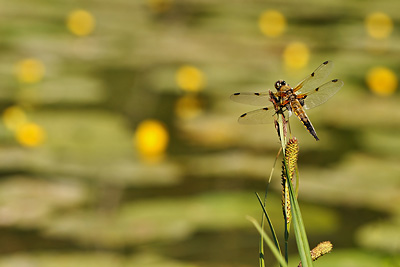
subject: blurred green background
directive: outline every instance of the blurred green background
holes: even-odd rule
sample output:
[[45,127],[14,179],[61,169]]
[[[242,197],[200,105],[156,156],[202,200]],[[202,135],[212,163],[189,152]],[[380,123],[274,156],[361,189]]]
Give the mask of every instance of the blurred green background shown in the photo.
[[[330,78],[341,78],[346,85],[330,101],[308,113],[321,140],[316,142],[295,117],[291,119],[292,134],[299,139],[300,203],[311,247],[329,239],[334,245],[334,251],[316,262],[314,266],[400,266],[400,119],[398,85],[400,46],[398,25],[400,4],[397,0],[371,1],[340,0],[318,1],[268,1],[152,0],[30,1],[2,1],[0,12],[0,57],[2,122],[0,126],[0,266],[258,266],[258,233],[245,216],[261,217],[261,209],[253,192],[263,193],[280,144],[273,125],[244,126],[237,123],[238,116],[255,108],[231,102],[228,96],[239,91],[268,91],[277,79],[284,79],[293,86],[326,60],[334,60],[335,66]],[[280,163],[275,168],[267,207],[282,241],[283,221],[280,200]],[[290,241],[291,267],[299,262],[293,236]],[[266,258],[269,267],[277,264],[268,251]]]

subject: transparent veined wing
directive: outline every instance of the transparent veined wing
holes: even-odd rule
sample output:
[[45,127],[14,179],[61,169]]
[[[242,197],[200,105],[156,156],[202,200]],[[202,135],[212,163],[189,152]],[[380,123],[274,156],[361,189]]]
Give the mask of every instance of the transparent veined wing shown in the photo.
[[236,93],[230,96],[230,99],[234,101],[239,103],[257,106],[266,106],[271,104],[270,99],[269,93],[267,92],[260,93],[248,92],[244,92],[240,93]]
[[303,80],[295,87],[294,88],[294,92],[302,93],[310,91],[318,87],[328,76],[331,72],[334,65],[332,61],[325,61],[325,62],[321,64],[318,68]]
[[[341,89],[344,84],[344,82],[340,80],[336,79],[334,79],[314,89],[309,92],[305,93],[306,96],[304,100],[304,108],[306,109],[310,109],[320,105],[324,103]],[[301,97],[301,95],[298,96]]]
[[239,117],[238,122],[242,124],[261,124],[272,123],[274,120],[275,110],[273,105],[270,105],[270,106],[263,108],[251,111],[243,114]]

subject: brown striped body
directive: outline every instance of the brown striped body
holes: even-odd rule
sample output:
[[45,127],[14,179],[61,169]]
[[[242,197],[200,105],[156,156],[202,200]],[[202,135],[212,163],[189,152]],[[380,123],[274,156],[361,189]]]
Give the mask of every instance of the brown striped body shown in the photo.
[[318,141],[319,139],[313,126],[311,122],[305,112],[303,107],[304,103],[304,100],[297,97],[292,88],[283,81],[279,81],[275,84],[278,91],[277,98],[280,103],[280,105],[285,107],[289,111],[293,112],[299,119],[312,136]]

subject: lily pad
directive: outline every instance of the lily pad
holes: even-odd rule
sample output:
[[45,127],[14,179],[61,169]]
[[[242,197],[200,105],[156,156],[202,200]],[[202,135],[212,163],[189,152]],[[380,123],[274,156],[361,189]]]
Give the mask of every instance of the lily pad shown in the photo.
[[13,226],[29,228],[39,227],[52,216],[55,212],[68,209],[79,206],[86,202],[88,196],[84,187],[76,182],[65,180],[52,181],[41,179],[37,179],[20,176],[14,176],[0,182],[0,226]]
[[399,255],[400,253],[400,216],[387,221],[374,222],[364,226],[357,231],[356,238],[357,242],[364,247],[371,249],[386,252],[390,252]]

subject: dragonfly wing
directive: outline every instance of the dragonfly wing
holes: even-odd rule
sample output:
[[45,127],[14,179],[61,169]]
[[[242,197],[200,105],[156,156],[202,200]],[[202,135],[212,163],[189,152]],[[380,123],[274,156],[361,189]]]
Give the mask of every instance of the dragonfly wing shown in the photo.
[[243,114],[239,117],[238,122],[242,124],[264,124],[273,122],[274,118],[275,110],[272,104],[269,106],[264,108],[251,111]]
[[294,88],[294,92],[300,91],[297,93],[306,92],[307,92],[316,88],[326,79],[331,72],[334,65],[332,61],[326,61],[320,65],[317,69],[303,80],[295,87]]
[[305,94],[307,95],[304,100],[304,108],[306,109],[310,109],[322,104],[325,102],[334,95],[341,89],[344,84],[343,80],[334,79],[314,89],[307,93]]
[[270,99],[269,93],[265,92],[261,93],[241,92],[243,93],[236,93],[230,96],[230,99],[234,101],[239,103],[252,105],[257,106],[266,106],[270,104],[271,104]]

